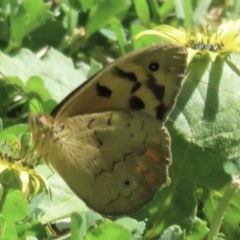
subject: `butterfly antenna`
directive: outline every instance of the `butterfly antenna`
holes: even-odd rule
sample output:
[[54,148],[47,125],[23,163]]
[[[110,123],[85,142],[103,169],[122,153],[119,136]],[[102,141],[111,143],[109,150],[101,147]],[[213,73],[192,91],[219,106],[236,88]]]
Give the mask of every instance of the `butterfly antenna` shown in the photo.
[[[40,112],[43,112],[42,106],[38,98],[36,98],[38,103],[38,106],[40,110]],[[39,112],[39,114],[40,114],[40,113]]]

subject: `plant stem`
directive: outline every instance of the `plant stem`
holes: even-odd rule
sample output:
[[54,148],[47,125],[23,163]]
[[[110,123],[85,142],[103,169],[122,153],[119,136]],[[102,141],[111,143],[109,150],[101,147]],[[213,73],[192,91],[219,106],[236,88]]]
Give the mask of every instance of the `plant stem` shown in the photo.
[[237,179],[233,179],[231,184],[230,184],[228,188],[225,192],[217,208],[213,217],[210,229],[207,240],[214,240],[216,236],[217,237],[221,224],[224,214],[232,198],[236,192],[239,188],[240,184],[239,179],[235,178]]
[[0,214],[2,212],[3,208],[7,195],[7,194],[9,190],[10,189],[6,186],[2,185],[3,190],[2,195],[0,201]]

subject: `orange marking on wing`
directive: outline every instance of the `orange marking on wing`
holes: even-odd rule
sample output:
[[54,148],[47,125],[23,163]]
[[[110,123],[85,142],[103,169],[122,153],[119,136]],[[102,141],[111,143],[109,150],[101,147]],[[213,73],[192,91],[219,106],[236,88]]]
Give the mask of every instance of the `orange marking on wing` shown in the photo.
[[118,195],[115,199],[111,199],[108,203],[107,205],[109,206],[119,200],[119,199],[121,195],[121,193],[118,193]]
[[[146,149],[145,154],[146,155],[158,163],[161,161],[160,155],[154,151],[153,151],[150,149]],[[152,183],[157,182],[155,181],[159,178],[158,177],[153,171],[149,171],[145,176],[145,178],[148,182]]]
[[155,173],[151,172],[150,172],[144,177],[146,178],[148,182],[152,183],[156,182],[156,181],[158,177]]
[[159,157],[159,153],[158,155],[155,151],[153,151],[150,149],[146,149],[145,153],[143,153],[157,162],[160,162],[161,160],[160,155]]
[[139,181],[139,183],[143,183],[146,179],[148,181],[146,182],[154,183],[158,177],[156,174],[149,170],[150,169],[145,167],[147,166],[143,165],[145,164],[139,163],[137,165],[137,170],[140,174],[141,172],[142,178],[143,179]]
[[[147,171],[145,164],[141,163],[143,162],[138,162],[136,165],[136,170],[139,171],[137,172],[142,174],[145,175],[145,171],[146,173]],[[143,177],[144,180],[144,176]]]

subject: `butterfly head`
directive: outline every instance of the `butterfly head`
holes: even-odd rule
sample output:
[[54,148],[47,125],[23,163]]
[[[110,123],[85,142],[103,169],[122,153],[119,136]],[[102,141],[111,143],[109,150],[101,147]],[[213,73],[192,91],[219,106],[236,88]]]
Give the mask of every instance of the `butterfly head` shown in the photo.
[[29,118],[29,124],[31,129],[36,129],[36,128],[40,130],[43,130],[48,128],[53,124],[53,120],[55,120],[50,116],[46,116],[42,114],[35,115],[31,114]]
[[54,118],[50,116],[48,116],[41,114],[36,115],[32,114],[30,114],[29,121],[30,130],[32,134],[33,140],[35,142],[36,146],[41,146],[41,142],[43,141],[45,137],[52,128],[54,120]]

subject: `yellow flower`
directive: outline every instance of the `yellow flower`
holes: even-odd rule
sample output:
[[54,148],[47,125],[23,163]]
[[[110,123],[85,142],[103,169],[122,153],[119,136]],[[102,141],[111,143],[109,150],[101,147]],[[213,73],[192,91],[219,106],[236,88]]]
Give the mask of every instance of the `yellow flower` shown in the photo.
[[[33,196],[41,191],[42,187],[48,192],[49,186],[45,178],[35,171],[29,163],[32,161],[32,157],[30,154],[23,158],[17,158],[16,155],[17,151],[21,152],[21,144],[15,141],[9,146],[5,142],[3,146],[2,144],[2,150],[0,154],[0,184],[7,188],[19,189],[23,193],[26,198],[29,198],[29,196]],[[4,154],[3,147],[7,147],[11,154]]]
[[208,31],[207,26],[202,27],[191,31],[187,29],[183,30],[176,29],[170,26],[166,25],[161,25],[157,27],[152,30],[147,30],[140,33],[135,37],[136,39],[146,35],[156,35],[162,38],[175,44],[179,44],[185,46],[188,52],[188,58],[187,62],[189,63],[196,54],[199,53],[204,55],[208,55],[213,63],[218,55],[223,55],[233,53],[240,53],[240,38],[239,34],[240,26],[240,19],[235,21],[230,21],[221,25],[217,29],[215,33],[209,34]]

